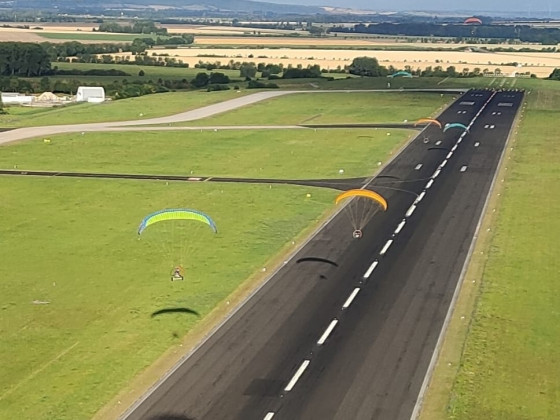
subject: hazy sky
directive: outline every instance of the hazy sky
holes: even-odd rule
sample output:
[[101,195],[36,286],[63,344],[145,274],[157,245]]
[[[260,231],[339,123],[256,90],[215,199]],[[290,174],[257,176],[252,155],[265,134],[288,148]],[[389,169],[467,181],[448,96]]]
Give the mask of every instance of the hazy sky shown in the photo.
[[492,11],[505,11],[510,12],[515,11],[522,12],[523,15],[531,14],[537,11],[549,11],[556,12],[560,11],[560,0],[464,0],[460,1],[446,0],[337,0],[263,0],[268,2],[322,6],[331,6],[346,7],[379,11],[425,10],[436,11],[440,10],[445,11],[466,10],[475,12]]

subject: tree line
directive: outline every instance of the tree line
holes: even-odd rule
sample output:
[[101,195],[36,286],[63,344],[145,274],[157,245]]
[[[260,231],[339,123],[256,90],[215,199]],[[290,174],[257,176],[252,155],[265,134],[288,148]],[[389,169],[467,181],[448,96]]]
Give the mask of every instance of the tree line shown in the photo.
[[453,24],[445,25],[430,23],[412,22],[407,24],[399,23],[393,23],[357,24],[352,27],[335,26],[330,29],[330,32],[345,33],[358,33],[388,35],[409,36],[438,37],[504,39],[518,39],[523,42],[529,42],[540,43],[546,45],[557,45],[560,41],[560,28],[541,28],[524,25],[462,25]]

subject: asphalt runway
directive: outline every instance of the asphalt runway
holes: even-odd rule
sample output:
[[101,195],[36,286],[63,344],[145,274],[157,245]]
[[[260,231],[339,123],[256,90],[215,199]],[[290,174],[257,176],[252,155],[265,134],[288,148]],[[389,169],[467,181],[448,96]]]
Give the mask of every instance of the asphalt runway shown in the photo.
[[[473,90],[464,94],[437,118],[443,123],[460,122],[471,127],[468,132],[453,128],[444,133],[435,126],[426,127],[368,186],[383,195],[390,205],[386,212],[377,214],[365,227],[363,239],[353,239],[348,217],[343,210],[328,223],[213,334],[124,416],[127,420],[150,419],[212,420],[217,419],[311,420],[338,419],[410,419],[415,404],[463,266],[509,131],[523,97],[523,92]],[[332,262],[310,261],[296,262],[303,257],[316,257]]]

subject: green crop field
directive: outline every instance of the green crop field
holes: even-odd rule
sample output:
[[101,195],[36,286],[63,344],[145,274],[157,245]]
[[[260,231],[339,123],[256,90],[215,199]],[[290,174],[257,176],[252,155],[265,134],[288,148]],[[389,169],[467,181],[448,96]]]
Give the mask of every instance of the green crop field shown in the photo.
[[111,41],[127,43],[131,42],[137,38],[156,38],[157,36],[149,34],[123,34],[99,32],[64,33],[54,33],[38,31],[36,34],[47,39],[52,39],[74,41],[95,41],[104,42]]
[[518,132],[514,135],[502,174],[505,180],[498,192],[496,214],[483,237],[484,244],[479,248],[473,260],[474,272],[469,274],[451,324],[427,398],[422,419],[442,418],[461,419],[553,419],[560,410],[560,321],[560,287],[558,281],[560,270],[558,238],[560,234],[560,196],[558,192],[560,152],[555,126],[560,114],[560,82],[531,81],[528,86],[535,89],[525,98],[528,104]]
[[[260,269],[295,247],[291,243],[334,208],[335,191],[295,186],[88,179],[3,177],[0,186],[0,236],[0,253],[6,257],[0,267],[0,293],[2,300],[0,358],[5,361],[0,376],[0,418],[88,419],[169,348],[179,349],[184,336],[251,276],[262,275]],[[115,132],[56,135],[48,145],[41,138],[0,147],[0,167],[81,171],[180,174],[291,178],[338,177],[342,167],[348,177],[372,174],[412,133],[404,130],[300,130],[178,131]],[[186,280],[182,283],[168,281],[173,264],[161,249],[161,238],[137,240],[136,228],[144,215],[165,207],[192,207],[209,213],[218,224],[219,234],[203,233],[189,244],[185,262]],[[111,104],[114,113],[128,116],[145,109],[122,100]],[[201,315],[176,314],[151,318],[152,312],[171,307],[185,307]],[[386,107],[375,116],[385,121],[392,111]],[[21,113],[20,125],[38,115]],[[179,102],[191,94],[167,94]],[[59,111],[60,118],[77,121]],[[154,112],[164,113],[154,105]]]

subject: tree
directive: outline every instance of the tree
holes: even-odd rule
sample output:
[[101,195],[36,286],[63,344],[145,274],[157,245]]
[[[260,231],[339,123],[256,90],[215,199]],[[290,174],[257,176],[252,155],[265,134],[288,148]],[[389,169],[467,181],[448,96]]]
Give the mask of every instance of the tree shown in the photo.
[[257,70],[257,69],[254,63],[249,63],[246,62],[242,63],[239,69],[240,71],[240,76],[245,78],[250,79],[256,76]]
[[548,79],[553,80],[560,80],[560,70],[559,68],[555,68],[548,78]]
[[387,76],[387,69],[379,64],[376,58],[370,57],[356,57],[350,66],[349,73],[361,76],[376,77],[382,77]]
[[145,72],[142,70],[140,70],[138,74],[138,76],[143,77],[141,76],[145,76]]
[[203,72],[199,72],[191,82],[193,86],[198,88],[207,86],[209,81],[209,77],[207,73]]

